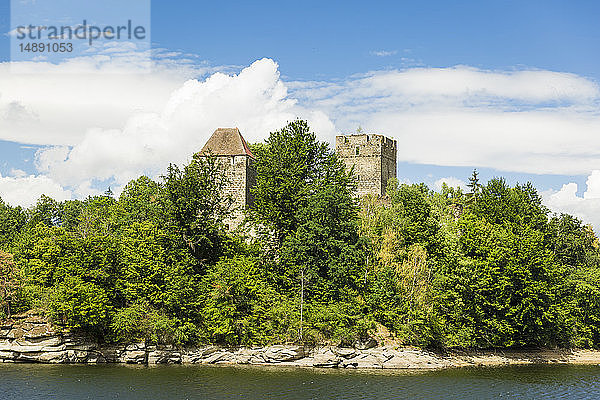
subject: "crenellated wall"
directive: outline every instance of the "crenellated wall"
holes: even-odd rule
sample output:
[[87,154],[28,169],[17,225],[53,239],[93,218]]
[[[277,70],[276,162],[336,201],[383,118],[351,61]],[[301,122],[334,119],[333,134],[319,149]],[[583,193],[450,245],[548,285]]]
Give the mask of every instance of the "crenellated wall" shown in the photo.
[[396,177],[396,161],[397,145],[396,141],[380,135],[374,134],[356,134],[354,135],[344,135],[336,137],[336,152],[339,158],[344,161],[347,169],[354,168],[354,174],[358,178],[357,195],[362,196],[369,194],[377,196],[381,196],[385,195],[388,179]]

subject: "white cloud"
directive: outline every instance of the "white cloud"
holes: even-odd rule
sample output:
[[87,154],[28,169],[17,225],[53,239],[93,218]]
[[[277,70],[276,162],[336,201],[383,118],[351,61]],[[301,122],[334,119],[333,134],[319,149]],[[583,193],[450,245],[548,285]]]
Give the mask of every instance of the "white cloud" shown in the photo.
[[397,50],[385,51],[387,50],[381,50],[377,51],[372,51],[371,54],[380,57],[384,57],[393,55],[397,54]]
[[[229,67],[210,67],[187,55],[160,51],[155,55],[151,74],[139,74],[140,63],[146,55],[106,46],[85,57],[80,57],[55,65],[48,63],[21,63],[20,67],[36,73],[11,74],[9,63],[0,63],[0,139],[49,146],[36,153],[36,166],[39,173],[78,196],[104,191],[97,182],[111,182],[116,193],[130,179],[144,173],[155,176],[163,171],[168,162],[182,162],[200,148],[216,127],[238,126],[249,141],[258,141],[296,117],[307,118],[321,140],[331,141],[338,130],[350,131],[360,124],[368,132],[379,132],[398,139],[398,161],[448,166],[484,167],[524,173],[565,174],[587,174],[600,167],[600,89],[594,81],[573,74],[539,70],[511,71],[488,71],[462,66],[450,68],[415,68],[398,71],[374,72],[334,82],[285,82],[280,77],[277,63],[269,59],[259,60],[234,75]],[[600,198],[600,183],[592,172],[583,201]],[[567,191],[552,198],[554,203],[577,203]],[[453,177],[442,178],[452,186],[465,184]]]
[[[355,106],[357,110],[392,107],[397,108],[424,104],[436,106],[440,104],[463,106],[487,105],[498,106],[497,99],[518,100],[532,103],[558,101],[584,101],[599,97],[599,88],[597,84],[587,79],[574,74],[540,70],[506,71],[497,71],[481,70],[466,66],[458,66],[450,68],[414,68],[405,70],[381,71],[360,75],[338,83],[320,82],[307,82],[297,83],[306,90],[298,93],[300,97],[341,107],[353,105],[351,100],[356,100]],[[368,98],[369,103],[363,103]]]
[[277,64],[268,58],[255,62],[235,76],[217,72],[204,81],[188,80],[171,94],[161,112],[133,113],[120,129],[88,129],[79,142],[70,147],[55,146],[38,151],[35,162],[39,170],[64,186],[74,188],[76,193],[88,193],[93,186],[92,181],[115,181],[115,192],[130,180],[144,173],[152,176],[163,172],[169,162],[181,163],[201,148],[216,127],[239,127],[247,140],[251,142],[263,140],[270,131],[280,128],[288,121],[301,117],[308,119],[313,129],[320,134],[320,140],[333,138],[335,131],[333,124],[324,113],[299,107],[296,101],[287,97],[287,88],[280,78]]
[[367,131],[379,132],[397,139],[399,144],[398,161],[449,166],[485,167],[508,171],[542,174],[586,174],[600,164],[600,111],[599,107],[600,89],[594,81],[572,74],[535,70],[502,72],[482,70],[461,66],[452,68],[416,68],[400,71],[377,72],[355,77],[339,82],[293,82],[288,85],[291,89],[291,96],[307,107],[324,111],[334,120],[337,128],[348,131],[360,124]]
[[36,176],[32,175],[28,176],[24,176],[21,174],[16,174],[19,176],[11,177],[4,177],[0,174],[0,197],[9,204],[15,206],[19,205],[25,207],[29,207],[34,205],[43,193],[44,194],[56,200],[61,201],[71,199],[72,196],[71,191],[63,189],[60,185],[48,177],[40,175]]
[[600,199],[600,170],[593,170],[591,174],[588,178],[586,182],[587,188],[586,192],[584,194],[584,199]]
[[567,213],[575,216],[579,218],[586,224],[592,224],[596,233],[600,233],[600,190],[600,170],[594,170],[588,177],[586,184],[587,188],[582,197],[577,195],[578,185],[572,182],[564,185],[559,191],[542,193],[545,205],[554,212],[559,213]]
[[442,187],[444,183],[449,187],[454,188],[460,188],[464,192],[468,191],[468,189],[467,184],[463,181],[455,177],[452,176],[448,177],[441,178],[435,181],[434,186],[435,190],[439,192],[442,190]]
[[86,131],[91,128],[110,129],[120,129],[133,114],[141,112],[160,112],[164,107],[171,93],[179,87],[188,79],[229,67],[214,68],[182,56],[159,57],[164,51],[154,50],[155,61],[151,66],[151,73],[146,73],[148,53],[132,51],[123,53],[115,52],[115,45],[107,44],[87,56],[68,59],[58,64],[47,62],[26,62],[0,63],[0,139],[32,144],[51,145],[75,145],[81,141]]

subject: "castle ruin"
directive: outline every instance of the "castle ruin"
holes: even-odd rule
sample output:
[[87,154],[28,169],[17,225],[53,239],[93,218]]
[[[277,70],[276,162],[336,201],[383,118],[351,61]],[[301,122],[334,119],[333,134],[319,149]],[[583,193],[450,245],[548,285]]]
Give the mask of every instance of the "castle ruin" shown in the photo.
[[[256,183],[255,158],[238,128],[218,128],[211,136],[198,155],[202,156],[215,155],[225,170],[227,181],[223,191],[226,196],[231,196],[233,203],[230,216],[224,221],[231,230],[236,228],[244,221],[244,210],[253,203],[254,198],[251,189]],[[397,144],[395,140],[376,134],[353,134],[336,136],[336,153],[345,164],[347,169],[354,168],[354,173],[357,178],[357,196],[362,196],[366,195],[385,196],[388,179],[396,177],[396,160]]]
[[357,178],[357,194],[359,197],[370,194],[377,196],[382,196],[386,194],[387,183],[390,178],[396,178],[396,163],[397,141],[377,134],[353,134],[347,135],[336,136],[336,152],[338,156],[345,164],[347,169],[354,168],[354,173]]
[[241,134],[238,128],[218,128],[212,135],[198,154],[200,156],[204,156],[213,155],[224,169],[227,178],[223,190],[223,195],[232,197],[233,203],[229,217],[223,222],[231,229],[235,229],[243,222],[244,216],[244,211],[247,207],[252,205],[254,198],[250,190],[255,185],[256,181],[255,157],[250,150],[247,143]]

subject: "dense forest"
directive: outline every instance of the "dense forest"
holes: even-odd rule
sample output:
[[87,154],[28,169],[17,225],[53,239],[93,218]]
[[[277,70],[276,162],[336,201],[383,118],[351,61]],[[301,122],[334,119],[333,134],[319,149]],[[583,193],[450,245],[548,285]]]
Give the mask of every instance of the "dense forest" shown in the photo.
[[482,184],[475,173],[470,177],[468,193],[446,186],[436,193],[423,184],[405,185],[391,180],[385,198],[366,197],[359,200],[352,195],[355,181],[327,144],[318,142],[305,121],[298,120],[271,134],[264,143],[253,145],[257,170],[256,199],[241,230],[229,233],[222,222],[230,208],[220,190],[226,178],[215,157],[194,158],[185,166],[171,165],[157,181],[144,176],[130,182],[116,199],[111,192],[81,200],[57,201],[43,195],[30,210],[0,203],[0,318],[31,309],[39,309],[58,325],[96,337],[103,342],[145,341],[149,343],[247,345],[294,342],[350,345],[384,328],[401,344],[431,347],[600,347],[600,245],[592,229],[570,215],[551,215],[530,183],[511,187],[501,177]]

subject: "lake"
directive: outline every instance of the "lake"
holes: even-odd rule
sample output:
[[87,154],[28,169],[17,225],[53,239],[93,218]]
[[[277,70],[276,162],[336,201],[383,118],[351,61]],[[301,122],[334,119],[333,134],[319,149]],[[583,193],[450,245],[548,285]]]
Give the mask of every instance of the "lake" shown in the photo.
[[252,399],[412,399],[572,399],[600,399],[600,366],[571,366],[559,365],[468,368],[431,371],[376,371],[299,369],[270,367],[220,366],[174,366],[70,365],[0,364],[0,399],[7,399]]

